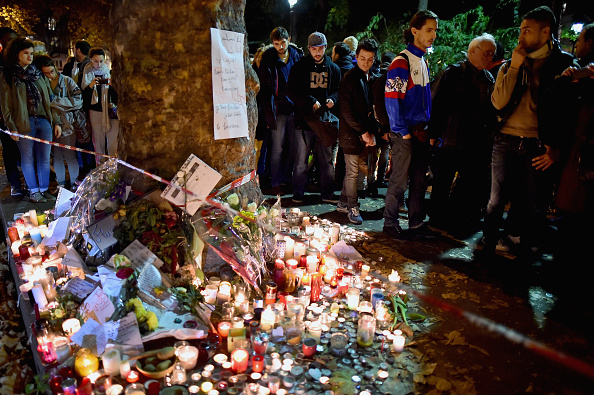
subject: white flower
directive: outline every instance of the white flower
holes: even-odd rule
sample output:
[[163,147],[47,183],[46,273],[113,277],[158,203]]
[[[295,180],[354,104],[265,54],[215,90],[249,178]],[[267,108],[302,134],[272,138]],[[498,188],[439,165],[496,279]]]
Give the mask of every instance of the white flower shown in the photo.
[[247,210],[251,212],[255,213],[257,209],[257,204],[254,202],[252,202],[247,205]]
[[232,193],[234,194],[229,195],[226,200],[232,207],[237,207],[239,204],[239,197],[236,193]]

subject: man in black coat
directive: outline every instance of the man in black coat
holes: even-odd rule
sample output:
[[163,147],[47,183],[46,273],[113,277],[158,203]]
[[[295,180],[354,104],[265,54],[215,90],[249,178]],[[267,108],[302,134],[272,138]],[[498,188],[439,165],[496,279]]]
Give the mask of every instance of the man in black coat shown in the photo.
[[334,194],[334,176],[332,146],[322,145],[319,138],[308,123],[308,120],[318,119],[332,109],[338,103],[338,89],[340,82],[340,70],[325,53],[327,42],[325,35],[319,32],[313,32],[308,39],[308,48],[310,53],[302,58],[294,65],[289,75],[288,86],[288,93],[295,106],[295,124],[296,130],[294,144],[295,163],[293,173],[293,202],[302,204],[308,180],[308,158],[311,151],[315,149],[319,170],[322,202],[338,204],[338,199]]
[[81,41],[77,41],[75,45],[74,62],[69,62],[64,66],[62,74],[63,74],[74,79],[74,80],[80,88],[81,80],[84,68],[90,61],[88,56],[91,46],[87,41],[79,40]]
[[370,73],[370,69],[373,64],[377,54],[378,44],[374,39],[365,39],[359,43],[356,52],[357,65],[347,72],[342,79],[339,91],[340,112],[339,131],[339,143],[344,153],[346,169],[340,200],[337,206],[337,211],[348,213],[348,218],[351,223],[361,224],[362,220],[357,203],[357,178],[359,174],[359,156],[363,153],[367,154],[366,147],[375,146],[375,138],[374,134],[377,128],[372,110],[371,85],[376,76]]

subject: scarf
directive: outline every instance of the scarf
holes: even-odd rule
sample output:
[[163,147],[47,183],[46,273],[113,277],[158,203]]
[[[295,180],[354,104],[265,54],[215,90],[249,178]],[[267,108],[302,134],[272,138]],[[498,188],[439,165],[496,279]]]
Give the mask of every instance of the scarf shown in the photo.
[[[99,94],[101,94],[102,116],[102,126],[104,132],[108,132],[111,128],[111,124],[108,113],[109,107],[108,93],[109,89],[109,85],[100,85],[96,84],[93,88],[91,103],[93,105],[99,103]],[[84,69],[81,84],[82,90],[87,88],[96,76],[102,76],[102,78],[110,78],[110,71],[107,65],[103,64],[99,70],[95,70],[92,63],[88,63]],[[100,86],[101,88],[99,93],[97,87]]]
[[31,64],[24,70],[18,63],[14,68],[15,86],[19,86],[22,82],[25,84],[27,95],[27,104],[29,113],[33,114],[40,104],[42,100],[41,94],[38,88],[34,83],[37,80],[43,76],[42,72],[38,70],[35,66]]

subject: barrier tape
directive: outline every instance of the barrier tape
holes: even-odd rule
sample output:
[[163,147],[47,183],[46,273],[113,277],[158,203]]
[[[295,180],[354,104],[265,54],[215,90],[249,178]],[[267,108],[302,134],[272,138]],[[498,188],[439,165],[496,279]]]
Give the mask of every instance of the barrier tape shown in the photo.
[[[407,285],[399,283],[396,289],[401,289],[438,308],[459,318],[465,319],[476,326],[484,328],[493,333],[499,334],[510,341],[521,345],[537,354],[594,379],[594,366],[550,347],[504,325],[462,309],[442,300],[419,292]],[[226,185],[206,198],[202,199],[189,190],[161,177],[141,169],[115,157],[28,136],[14,133],[1,129],[0,131],[12,136],[17,136],[21,138],[27,138],[39,142],[107,158],[114,159],[119,163],[143,174],[155,180],[179,189],[185,193],[194,196],[199,200],[202,200],[213,206],[256,223],[267,228],[267,225],[243,215],[239,212],[211,199],[221,194],[242,185],[252,180],[256,174],[255,170]],[[236,266],[239,262],[228,256],[217,247],[209,244],[219,256],[232,266]],[[388,278],[377,273],[369,274],[386,284],[390,284]]]

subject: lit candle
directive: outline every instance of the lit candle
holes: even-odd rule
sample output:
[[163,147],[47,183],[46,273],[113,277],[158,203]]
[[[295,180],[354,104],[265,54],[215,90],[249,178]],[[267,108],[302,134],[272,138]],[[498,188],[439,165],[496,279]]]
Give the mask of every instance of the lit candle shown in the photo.
[[369,265],[362,265],[361,268],[361,277],[363,278],[367,277],[368,273],[369,273],[370,267]]
[[208,284],[205,288],[204,295],[205,299],[205,303],[213,305],[216,303],[217,299],[218,290],[218,286],[213,284]]
[[113,376],[117,376],[120,372],[120,366],[121,362],[119,350],[115,348],[111,348],[104,353],[102,357],[103,365],[105,371],[108,375]]
[[233,372],[237,373],[241,373],[246,371],[248,366],[249,357],[249,353],[244,349],[235,349],[231,354],[231,358],[232,368]]
[[133,370],[131,370],[128,374],[126,379],[129,383],[133,383],[139,380],[139,374],[137,371]]
[[231,297],[231,284],[228,282],[224,281],[219,284],[219,287],[217,295],[217,301],[220,305],[221,304],[225,302],[229,302]]
[[305,243],[301,242],[296,242],[294,246],[294,259],[298,261],[299,260],[301,256],[306,254],[306,248],[307,250]]
[[260,326],[263,330],[268,331],[266,330],[271,330],[275,323],[276,316],[275,312],[271,308],[267,308],[261,313],[261,317]]
[[308,226],[310,224],[310,220],[309,216],[304,216],[302,219],[302,225],[304,226]]
[[120,374],[122,377],[127,379],[128,376],[131,371],[130,363],[128,359],[128,356],[124,355],[121,362],[120,367]]
[[78,331],[81,327],[80,322],[77,318],[72,318],[65,320],[62,324],[62,328],[65,333],[69,336],[71,336]]
[[357,288],[349,288],[347,292],[347,307],[351,310],[356,310],[359,305],[360,290]]
[[[213,359],[216,363],[221,365],[228,360],[227,355],[220,353],[222,354],[218,354],[214,355]],[[228,329],[227,332],[228,334]]]
[[389,373],[388,372],[384,370],[380,370],[379,372],[378,370],[378,377],[383,380],[384,380],[389,377]]
[[292,270],[296,269],[298,265],[298,261],[295,259],[287,259],[286,262],[287,268]]
[[201,390],[205,393],[207,393],[213,389],[213,384],[210,382],[206,381],[201,384]]
[[311,256],[307,256],[307,273],[313,273],[317,272],[318,264],[318,260],[317,256],[309,255]]
[[402,334],[402,330],[397,330],[395,331],[394,332],[394,337],[393,342],[394,352],[401,353],[403,350],[405,342],[405,338]]
[[392,272],[389,276],[388,278],[391,285],[395,285],[400,282],[400,277],[397,271],[396,270],[392,270]]
[[218,332],[221,337],[225,338],[228,336],[229,330],[232,326],[231,322],[225,321],[223,321],[218,324]]
[[259,373],[263,371],[264,369],[264,356],[260,355],[254,355],[252,358],[252,370],[255,372]]
[[311,281],[309,273],[303,273],[303,275],[301,279],[301,285],[304,286],[309,286]]
[[198,355],[198,349],[193,346],[185,346],[179,349],[178,358],[181,364],[186,370],[190,370],[194,368],[196,364]]

